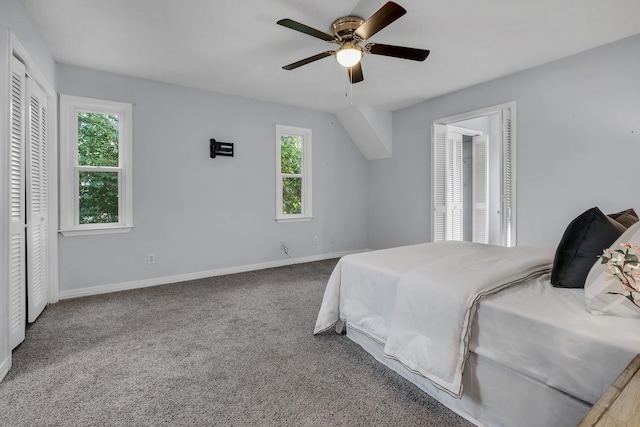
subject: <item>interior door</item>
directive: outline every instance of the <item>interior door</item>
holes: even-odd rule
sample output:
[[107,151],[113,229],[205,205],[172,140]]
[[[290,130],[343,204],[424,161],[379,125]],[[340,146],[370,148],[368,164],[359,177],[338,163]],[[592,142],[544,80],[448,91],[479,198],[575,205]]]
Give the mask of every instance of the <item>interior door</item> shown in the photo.
[[502,188],[501,211],[502,212],[501,219],[502,223],[501,230],[501,244],[504,246],[516,246],[516,240],[515,233],[516,227],[516,176],[515,169],[516,153],[514,129],[515,112],[510,108],[503,108],[501,113],[502,123],[502,170],[501,178]]
[[447,163],[449,187],[447,193],[447,240],[463,241],[463,223],[464,219],[463,192],[463,134],[448,129],[447,134]]
[[44,92],[35,81],[27,77],[28,114],[26,127],[28,144],[26,148],[27,170],[27,286],[27,313],[29,323],[34,322],[46,306],[48,299],[49,278],[48,265],[49,252],[48,247],[48,187],[47,146],[47,99]]
[[432,151],[433,160],[432,183],[432,204],[433,208],[432,237],[433,241],[454,240],[463,240],[463,159],[462,134],[451,131],[447,125],[435,124],[433,128]]
[[446,240],[447,206],[446,201],[447,199],[446,194],[447,190],[446,145],[447,130],[445,125],[434,124],[433,128],[432,149],[432,208],[433,212],[432,227],[432,239],[434,242]]
[[472,137],[472,201],[473,205],[472,218],[472,242],[485,243],[489,243],[489,177],[488,170],[489,166],[488,145],[488,136],[486,135]]
[[26,114],[25,101],[26,97],[25,66],[12,55],[10,65],[10,178],[10,208],[9,279],[9,340],[10,348],[14,348],[25,339],[26,295],[26,244],[25,227],[26,221],[25,192],[25,134]]

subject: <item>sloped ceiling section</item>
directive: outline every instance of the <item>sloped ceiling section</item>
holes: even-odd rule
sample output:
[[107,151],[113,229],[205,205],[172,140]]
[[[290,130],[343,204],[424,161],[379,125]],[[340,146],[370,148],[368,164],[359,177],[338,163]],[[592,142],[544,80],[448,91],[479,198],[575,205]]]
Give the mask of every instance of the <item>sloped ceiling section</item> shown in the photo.
[[336,112],[336,116],[351,138],[367,160],[372,160],[392,157],[392,112],[368,106],[360,105],[354,105]]

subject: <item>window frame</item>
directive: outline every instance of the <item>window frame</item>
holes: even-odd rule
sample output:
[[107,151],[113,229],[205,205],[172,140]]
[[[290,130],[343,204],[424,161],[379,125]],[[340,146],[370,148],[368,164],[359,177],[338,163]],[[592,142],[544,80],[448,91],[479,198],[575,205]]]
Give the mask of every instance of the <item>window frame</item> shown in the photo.
[[[277,124],[276,127],[276,178],[276,222],[285,222],[309,221],[313,218],[312,211],[312,129]],[[302,140],[302,174],[283,174],[281,171],[281,136],[299,136]],[[302,206],[300,214],[284,214],[282,209],[283,201],[283,179],[286,177],[302,178],[301,193]]]
[[[133,104],[128,103],[60,94],[60,232],[65,236],[108,234],[129,232],[133,227],[132,162],[132,144],[133,140],[132,121]],[[118,116],[119,126],[119,138],[118,145],[119,165],[115,167],[78,165],[78,112],[88,112],[92,113]],[[118,223],[109,223],[79,224],[79,174],[84,171],[95,172],[118,172]]]

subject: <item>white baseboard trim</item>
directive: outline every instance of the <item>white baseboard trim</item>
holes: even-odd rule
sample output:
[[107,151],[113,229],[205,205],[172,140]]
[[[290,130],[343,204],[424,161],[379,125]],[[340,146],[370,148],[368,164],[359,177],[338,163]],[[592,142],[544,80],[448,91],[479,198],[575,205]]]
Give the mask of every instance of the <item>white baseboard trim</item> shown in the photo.
[[142,288],[186,281],[231,274],[258,270],[323,260],[337,258],[354,253],[366,251],[366,249],[361,251],[353,251],[337,252],[306,257],[292,258],[255,264],[191,273],[127,282],[69,290],[60,290],[58,295],[60,300],[108,293]]

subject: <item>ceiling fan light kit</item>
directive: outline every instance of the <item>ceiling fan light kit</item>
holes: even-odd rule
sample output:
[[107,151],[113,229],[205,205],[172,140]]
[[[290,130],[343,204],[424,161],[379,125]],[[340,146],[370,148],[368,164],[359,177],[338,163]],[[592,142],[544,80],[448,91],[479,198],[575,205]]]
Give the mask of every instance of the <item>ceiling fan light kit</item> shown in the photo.
[[286,70],[291,70],[329,56],[334,56],[339,64],[347,68],[350,83],[356,83],[363,80],[361,61],[364,54],[381,55],[417,61],[424,61],[429,54],[429,50],[373,43],[361,47],[359,43],[365,41],[384,28],[405,14],[406,10],[396,3],[390,1],[385,4],[366,20],[356,16],[347,16],[336,19],[331,26],[333,36],[321,31],[287,18],[277,21],[278,24],[340,46],[336,51],[326,51],[282,67]]
[[354,42],[346,42],[340,49],[336,51],[336,58],[339,64],[343,66],[348,68],[353,66],[359,63],[363,55],[362,48]]

